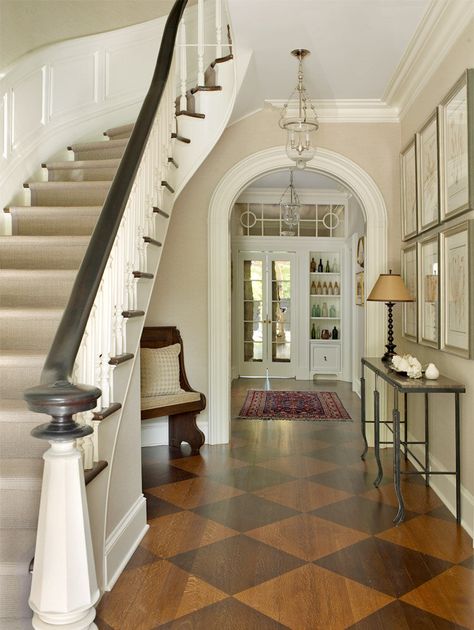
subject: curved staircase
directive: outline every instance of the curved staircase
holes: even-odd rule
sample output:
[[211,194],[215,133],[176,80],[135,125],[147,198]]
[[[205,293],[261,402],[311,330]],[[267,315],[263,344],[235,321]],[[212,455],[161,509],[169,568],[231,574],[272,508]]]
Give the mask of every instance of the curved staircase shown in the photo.
[[[0,395],[2,399],[0,414],[0,629],[7,630],[31,629],[31,611],[27,604],[31,583],[29,571],[34,554],[43,465],[42,455],[49,444],[31,437],[30,430],[49,419],[29,410],[23,399],[24,390],[38,385],[46,356],[56,332],[82,260],[133,128],[132,123],[105,131],[102,140],[72,144],[69,148],[73,159],[66,161],[52,161],[42,164],[47,181],[25,183],[26,206],[8,206],[12,222],[12,236],[0,236]],[[145,248],[159,249],[165,241],[168,224],[175,198],[218,139],[230,115],[234,98],[234,71],[231,56],[217,61],[206,74],[206,85],[187,92],[186,110],[177,109],[177,122],[171,132],[173,151],[168,156],[168,178],[159,182],[163,203],[153,208],[153,222],[159,226],[152,234],[142,234]],[[137,344],[144,321],[144,310],[122,312],[123,320],[139,319],[139,327],[131,338],[132,347],[126,347],[116,356],[109,356],[109,365],[116,366],[128,362],[128,374],[132,373]],[[159,254],[146,254],[144,268],[129,269],[135,283],[147,283],[140,303],[148,304],[159,263]],[[128,385],[115,390],[114,403],[95,411],[95,420],[104,421],[124,407]],[[96,453],[86,472],[87,483],[106,468],[107,462],[98,462]],[[226,83],[228,94],[223,98],[222,88]],[[220,75],[215,68],[216,64],[222,68]],[[122,375],[120,382],[129,383]]]

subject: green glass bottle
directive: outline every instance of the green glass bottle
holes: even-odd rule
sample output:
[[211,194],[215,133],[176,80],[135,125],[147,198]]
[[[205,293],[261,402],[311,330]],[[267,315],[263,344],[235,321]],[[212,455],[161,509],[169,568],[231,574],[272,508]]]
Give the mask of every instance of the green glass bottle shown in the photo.
[[313,322],[311,330],[311,339],[316,339],[316,334],[315,325]]
[[326,263],[325,271],[326,273],[330,273],[330,269],[329,260],[327,260]]

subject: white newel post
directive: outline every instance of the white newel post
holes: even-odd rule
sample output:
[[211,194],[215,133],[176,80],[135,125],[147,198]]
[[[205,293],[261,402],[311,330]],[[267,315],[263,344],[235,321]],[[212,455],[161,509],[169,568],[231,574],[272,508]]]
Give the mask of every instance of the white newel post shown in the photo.
[[45,462],[31,593],[29,603],[34,613],[32,624],[35,630],[51,630],[61,628],[69,630],[96,630],[94,606],[100,596],[96,577],[81,456],[73,441],[61,442],[50,442],[51,447],[44,455]]

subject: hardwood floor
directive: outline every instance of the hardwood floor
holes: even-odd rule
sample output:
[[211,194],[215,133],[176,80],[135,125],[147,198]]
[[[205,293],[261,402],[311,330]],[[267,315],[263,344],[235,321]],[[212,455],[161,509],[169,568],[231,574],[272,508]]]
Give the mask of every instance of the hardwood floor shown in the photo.
[[[418,475],[402,480],[407,513],[405,522],[394,528],[396,501],[391,478],[391,449],[384,450],[385,476],[380,489],[374,489],[375,467],[371,450],[365,463],[360,460],[362,445],[359,422],[359,400],[345,383],[273,380],[272,389],[336,391],[354,422],[233,420],[231,445],[201,448],[201,456],[187,456],[163,447],[143,448],[143,479],[150,529],[112,591],[106,594],[98,607],[97,627],[101,630],[268,630],[285,629],[420,630],[474,629],[474,560],[472,540]],[[233,384],[232,413],[237,416],[248,389],[262,389],[262,381],[246,379]]]

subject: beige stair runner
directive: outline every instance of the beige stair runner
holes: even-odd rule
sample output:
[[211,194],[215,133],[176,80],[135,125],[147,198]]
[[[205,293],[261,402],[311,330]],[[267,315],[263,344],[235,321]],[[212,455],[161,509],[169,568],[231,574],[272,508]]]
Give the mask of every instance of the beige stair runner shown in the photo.
[[31,612],[27,604],[30,586],[29,564],[33,557],[43,463],[42,454],[48,445],[30,436],[30,431],[48,417],[29,412],[23,399],[23,390],[38,384],[43,365],[69,296],[76,274],[132,129],[131,124],[108,130],[102,141],[75,144],[71,147],[75,160],[45,163],[49,181],[27,183],[31,205],[6,208],[11,213],[13,236],[0,237],[0,564],[0,628],[16,630],[31,627]]

